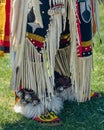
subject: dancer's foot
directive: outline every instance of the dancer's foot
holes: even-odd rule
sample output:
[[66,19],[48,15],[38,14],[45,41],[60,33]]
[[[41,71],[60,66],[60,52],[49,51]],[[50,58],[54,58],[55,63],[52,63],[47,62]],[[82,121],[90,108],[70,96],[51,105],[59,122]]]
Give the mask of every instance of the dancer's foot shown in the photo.
[[59,117],[54,113],[56,112],[50,111],[52,112],[48,112],[47,114],[42,114],[41,116],[33,118],[34,120],[42,124],[42,125],[53,126],[60,125],[61,122]]
[[91,99],[92,98],[98,97],[97,98],[101,97],[101,94],[97,92],[93,92],[91,95]]

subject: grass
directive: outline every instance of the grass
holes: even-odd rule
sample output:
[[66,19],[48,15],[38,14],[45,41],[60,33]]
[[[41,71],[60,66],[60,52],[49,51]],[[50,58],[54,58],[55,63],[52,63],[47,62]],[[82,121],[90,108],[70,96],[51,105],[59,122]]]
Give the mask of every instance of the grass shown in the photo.
[[18,114],[17,114],[13,111],[14,99],[14,92],[9,89],[10,80],[12,71],[11,70],[11,65],[9,53],[2,58],[0,58],[0,130],[104,130],[104,17],[103,18],[104,11],[104,7],[100,6],[101,14],[100,12],[101,26],[101,35],[103,43],[103,44],[99,44],[99,39],[97,34],[95,38],[94,57],[94,70],[92,74],[92,80],[91,84],[92,88],[92,91],[96,91],[101,93],[102,96],[99,98],[94,98],[93,100],[85,102],[86,103],[78,103],[80,104],[73,102],[65,102],[64,107],[64,108],[59,115],[59,116],[62,120],[62,125],[54,127],[51,127],[41,126],[34,121],[26,119],[26,118]]

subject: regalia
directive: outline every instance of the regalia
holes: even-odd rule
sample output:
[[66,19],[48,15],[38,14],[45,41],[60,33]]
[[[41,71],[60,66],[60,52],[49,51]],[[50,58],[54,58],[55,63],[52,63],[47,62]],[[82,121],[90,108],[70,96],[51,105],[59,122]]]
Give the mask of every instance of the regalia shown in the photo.
[[[10,41],[10,47],[13,73],[12,74],[10,88],[15,91],[15,104],[14,108],[15,112],[20,113],[29,118],[31,118],[40,122],[52,122],[59,121],[58,117],[54,115],[60,112],[63,107],[63,102],[66,100],[81,102],[84,102],[91,99],[91,74],[93,67],[93,47],[94,45],[93,38],[97,30],[100,38],[100,30],[98,12],[98,3],[104,3],[104,0],[40,0],[11,0],[11,4]],[[53,117],[49,119],[49,120],[45,117]]]

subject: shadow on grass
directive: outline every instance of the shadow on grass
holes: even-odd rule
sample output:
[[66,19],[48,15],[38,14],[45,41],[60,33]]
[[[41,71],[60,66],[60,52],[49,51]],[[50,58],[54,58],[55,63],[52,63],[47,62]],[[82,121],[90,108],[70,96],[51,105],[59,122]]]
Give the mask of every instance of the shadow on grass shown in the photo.
[[21,115],[19,120],[13,120],[11,123],[9,120],[1,125],[0,129],[3,130],[104,130],[104,93],[101,93],[102,96],[98,98],[94,98],[90,100],[92,101],[88,101],[85,103],[78,103],[80,104],[73,102],[67,102],[67,100],[64,104],[64,108],[59,115],[59,116],[62,120],[62,124],[59,126],[51,127],[43,126],[32,120],[27,119]]
[[59,130],[59,129],[63,130],[63,126],[62,125],[58,126],[47,126],[40,124],[33,120],[27,119],[24,117],[22,117],[19,121],[15,121],[11,123],[12,122],[9,122],[5,124],[4,123],[1,127],[0,125],[0,130]]

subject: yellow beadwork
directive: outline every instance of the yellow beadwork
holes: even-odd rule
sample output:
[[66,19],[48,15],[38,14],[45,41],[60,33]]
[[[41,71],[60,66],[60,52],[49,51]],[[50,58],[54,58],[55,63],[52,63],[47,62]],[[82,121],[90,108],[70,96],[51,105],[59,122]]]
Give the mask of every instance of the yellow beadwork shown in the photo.
[[41,36],[34,34],[30,33],[26,33],[26,37],[31,39],[34,40],[41,42],[44,42],[45,40],[45,38]]
[[86,42],[82,42],[82,47],[85,47],[93,45],[92,44],[92,40]]

